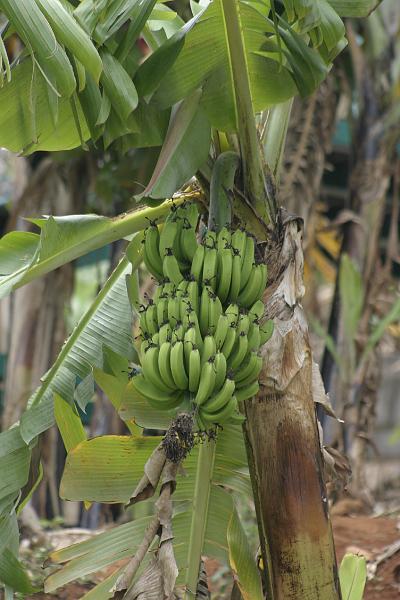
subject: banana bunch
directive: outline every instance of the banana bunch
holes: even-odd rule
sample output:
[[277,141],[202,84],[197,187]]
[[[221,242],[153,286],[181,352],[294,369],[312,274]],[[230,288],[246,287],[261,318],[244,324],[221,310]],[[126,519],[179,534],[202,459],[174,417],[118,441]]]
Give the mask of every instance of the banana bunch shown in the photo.
[[142,366],[141,373],[133,377],[133,384],[139,393],[145,397],[150,405],[161,410],[173,410],[186,400],[194,405],[199,428],[204,429],[214,424],[222,424],[237,413],[237,403],[254,395],[258,390],[258,378],[262,365],[262,359],[258,353],[259,348],[270,336],[272,332],[269,322],[264,325],[259,325],[265,306],[258,300],[248,311],[233,303],[223,310],[219,299],[210,287],[204,286],[200,292],[198,282],[190,276],[177,285],[167,282],[158,287],[155,295],[142,310],[140,319],[141,341],[139,352]]
[[238,414],[238,403],[256,394],[259,388],[258,379],[262,366],[259,349],[272,334],[272,322],[263,322],[264,306],[261,298],[266,286],[267,270],[265,264],[256,264],[254,239],[242,230],[231,231],[225,227],[218,234],[208,229],[201,244],[197,242],[196,232],[199,216],[196,204],[187,204],[173,210],[161,230],[152,222],[146,230],[144,246],[144,262],[158,283],[154,294],[145,305],[141,305],[139,354],[141,362],[141,371],[132,378],[133,385],[150,405],[160,410],[172,410],[184,404],[195,412],[199,429],[204,430],[216,424],[221,425]]
[[208,230],[202,242],[198,243],[196,233],[199,215],[195,204],[188,204],[172,210],[161,231],[154,222],[146,229],[144,245],[144,261],[148,270],[158,282],[169,281],[177,286],[191,275],[202,288],[210,288],[224,307],[231,303],[236,303],[243,308],[250,308],[262,295],[266,287],[267,269],[265,264],[256,264],[254,239],[243,230],[237,230],[232,233],[225,227],[218,233]]
[[196,204],[192,203],[173,208],[160,232],[155,222],[150,222],[149,226],[145,231],[144,250],[143,254],[144,262],[148,270],[159,283],[167,279],[178,285],[184,278],[185,274],[189,273],[192,261],[197,248],[197,241],[196,232],[199,215]]
[[217,234],[211,230],[207,232],[202,244],[198,245],[192,261],[191,272],[194,278],[204,286],[210,286],[225,307],[231,303],[236,303],[241,307],[249,309],[261,297],[266,287],[267,275],[267,268],[265,264],[255,264],[255,248],[254,239],[244,231],[238,229],[232,233],[225,227]]

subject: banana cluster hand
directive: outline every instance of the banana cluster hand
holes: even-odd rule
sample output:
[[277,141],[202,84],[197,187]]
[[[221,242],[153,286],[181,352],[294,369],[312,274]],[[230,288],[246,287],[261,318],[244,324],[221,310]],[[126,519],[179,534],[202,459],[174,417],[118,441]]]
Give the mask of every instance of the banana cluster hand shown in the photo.
[[150,224],[145,236],[144,259],[147,267],[159,283],[152,299],[142,306],[140,321],[141,338],[140,353],[142,371],[131,379],[138,392],[146,398],[150,405],[162,410],[173,410],[184,402],[190,402],[196,414],[199,429],[206,429],[214,425],[221,425],[238,414],[238,403],[256,394],[259,388],[258,379],[263,364],[258,350],[272,334],[272,322],[263,322],[264,304],[260,299],[266,286],[266,265],[254,263],[255,250],[254,239],[240,229],[232,233],[225,227],[218,234],[208,230],[201,245],[196,238],[198,211],[194,204],[172,211],[160,233],[156,225]]
[[193,258],[197,248],[196,230],[199,216],[196,204],[189,204],[178,208],[174,207],[166,220],[161,232],[155,223],[151,222],[145,232],[144,249],[144,261],[148,270],[158,282],[162,282],[166,277],[177,286],[190,270]]

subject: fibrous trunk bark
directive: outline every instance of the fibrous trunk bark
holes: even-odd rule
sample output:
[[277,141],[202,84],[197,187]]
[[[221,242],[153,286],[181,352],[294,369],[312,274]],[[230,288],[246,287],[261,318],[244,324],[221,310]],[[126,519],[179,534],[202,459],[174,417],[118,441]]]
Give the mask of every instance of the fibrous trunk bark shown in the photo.
[[324,469],[313,395],[313,365],[306,320],[300,302],[304,292],[303,280],[302,223],[300,219],[281,213],[276,229],[276,238],[267,250],[266,260],[269,267],[269,284],[265,298],[267,318],[273,318],[275,326],[273,336],[264,349],[264,366],[260,379],[261,386],[258,396],[246,402],[246,417],[245,431],[266,576],[267,600],[337,600],[341,598],[333,540],[323,473]]

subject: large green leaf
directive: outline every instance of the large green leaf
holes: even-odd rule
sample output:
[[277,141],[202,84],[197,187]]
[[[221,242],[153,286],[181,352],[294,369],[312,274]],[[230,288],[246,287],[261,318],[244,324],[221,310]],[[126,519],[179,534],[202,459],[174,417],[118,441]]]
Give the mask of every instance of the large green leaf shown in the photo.
[[141,96],[145,96],[151,94],[158,86],[161,79],[167,71],[171,68],[183,47],[185,40],[185,36],[190,30],[198,19],[201,13],[198,14],[172,36],[149,56],[139,68],[135,76],[135,83]]
[[[161,107],[169,106],[186,97],[195,89],[203,86],[202,104],[212,125],[222,130],[235,130],[237,125],[233,83],[231,68],[231,57],[224,22],[225,18],[223,0],[214,0],[209,6],[185,38],[185,45],[175,63],[162,80],[154,98]],[[254,112],[262,110],[278,102],[282,102],[296,93],[295,85],[288,69],[277,61],[277,55],[263,56],[258,55],[268,38],[272,43],[275,33],[274,24],[251,5],[245,2],[237,2],[249,72]]]
[[133,555],[142,538],[151,517],[144,517],[99,534],[84,542],[54,552],[49,556],[52,562],[62,563],[69,560],[68,564],[48,577],[45,583],[45,590],[48,594],[64,584],[97,571],[123,558]]
[[142,195],[156,198],[169,197],[196,173],[199,168],[206,162],[209,150],[211,138],[211,128],[203,109],[199,105],[201,97],[201,92],[194,92],[180,104],[172,116],[162,149],[151,179]]
[[[58,100],[58,113],[57,126],[54,125],[48,91],[48,84],[39,70],[32,62],[31,58],[27,58],[12,69],[12,80],[4,84],[0,91],[0,145],[14,152],[32,152],[38,150],[66,150],[74,148],[81,144],[80,136],[76,127],[73,113],[70,102],[67,98],[63,97]],[[88,139],[89,135],[84,117],[80,109],[78,109],[79,123],[84,139]]]
[[[39,64],[41,69],[55,85],[60,95],[69,98],[77,87],[72,67],[64,50],[57,40],[53,30],[34,0],[1,0],[1,8]],[[26,97],[29,88],[25,90]]]
[[[90,372],[93,366],[102,367],[103,363],[102,347],[106,345],[116,352],[125,355],[129,355],[131,343],[131,312],[125,284],[125,275],[131,269],[127,260],[123,259],[114,271],[93,303],[78,324],[61,351],[55,363],[42,380],[42,384],[29,400],[28,409],[21,418],[21,435],[27,443],[54,423],[53,397],[55,392],[66,401],[72,401],[77,377],[84,379]],[[141,243],[140,237],[137,243]]]
[[74,12],[75,17],[82,25],[93,37],[97,43],[101,45],[118,31],[128,20],[137,18],[140,13],[139,6],[144,3],[137,0],[114,0],[111,2],[107,0],[82,0]]
[[0,489],[0,497],[8,496],[12,493],[17,493],[27,482],[29,473],[30,457],[30,450],[26,445],[8,453],[4,456],[0,458],[0,470],[1,474]]
[[[224,490],[229,489],[250,492],[250,488],[240,482],[250,481],[246,466],[246,456],[240,426],[230,425],[218,434],[217,450],[211,473],[212,481],[209,498],[208,510],[202,515],[204,539],[202,549],[203,554],[215,557],[224,562],[230,562],[241,582],[243,598],[254,600],[262,599],[261,585],[254,559],[237,515],[232,496]],[[69,452],[61,484],[61,497],[76,500],[94,500],[104,502],[127,502],[142,474],[145,463],[162,438],[115,436],[103,436],[82,443]],[[135,526],[139,534],[138,520],[95,537],[95,539],[52,553],[52,561],[61,563],[71,561],[48,579],[46,589],[50,591],[80,576],[99,570],[103,566],[114,563],[118,558],[129,555],[140,541],[135,535]],[[193,559],[188,553],[193,517],[192,502],[196,502],[196,476],[201,448],[196,446],[184,463],[185,477],[178,476],[176,489],[173,500],[178,509],[173,520],[174,552],[180,571],[177,584],[185,583],[187,567]]]
[[[122,390],[122,395],[120,399],[119,410],[120,417],[125,421],[134,420],[139,426],[157,429],[167,429],[171,421],[172,416],[176,411],[165,413],[158,411],[151,407],[143,397],[135,389],[131,382]],[[101,382],[98,383],[102,387]]]
[[343,558],[339,570],[339,576],[341,589],[343,600],[362,600],[367,577],[367,573],[365,557],[352,554],[346,554]]
[[5,549],[0,556],[0,581],[4,584],[8,586],[13,590],[22,594],[31,594],[39,591],[39,588],[33,586],[25,569],[21,563],[9,549]]
[[228,525],[227,534],[230,566],[234,572],[239,575],[238,579],[238,583],[242,596],[243,600],[251,600],[263,597],[258,570],[254,558],[251,553],[248,540],[241,525],[237,512],[233,511]]
[[35,0],[52,27],[57,39],[67,47],[71,52],[93,76],[96,81],[99,80],[102,69],[102,61],[97,51],[90,38],[73,17],[58,0]]
[[7,295],[13,288],[23,277],[35,258],[38,249],[39,237],[37,234],[26,232],[14,231],[3,236],[0,240],[0,297]]
[[329,0],[329,4],[333,7],[338,14],[343,17],[364,17],[371,13],[383,0]]
[[[377,7],[382,0],[327,0],[337,14],[343,17],[365,17]],[[318,18],[321,4],[321,0],[316,2],[308,0],[282,0],[288,16],[293,21],[296,16],[300,19],[304,19],[310,22],[310,14],[312,18]]]
[[138,96],[134,85],[130,77],[119,61],[112,56],[109,52],[102,52],[103,72],[101,80],[105,91],[116,113],[123,122],[125,122],[138,105]]
[[[149,437],[103,436],[82,442],[70,451],[68,455],[61,483],[60,495],[67,500],[79,500],[126,503],[142,473],[144,463],[160,441],[160,438]],[[249,478],[243,443],[239,436],[239,444],[237,439],[241,431],[236,427],[228,429],[220,434],[221,441],[217,445],[217,452],[214,470],[214,479],[216,483],[238,491],[250,493]],[[179,500],[188,500],[192,497],[198,452],[196,447],[185,463],[185,471],[187,475],[179,484],[174,499]],[[230,452],[225,451],[230,446]]]
[[74,403],[68,402],[55,393],[54,402],[54,413],[55,419],[67,452],[68,452],[80,443],[85,440],[87,436],[77,410]]
[[[31,281],[91,251],[142,230],[147,226],[149,219],[156,219],[161,222],[171,210],[171,202],[167,201],[155,208],[143,206],[134,211],[112,218],[101,217],[97,215],[71,215],[67,217],[51,217],[31,220],[41,228],[40,238],[35,234],[19,232],[13,232],[0,239],[0,298],[5,296],[13,289]],[[174,200],[175,205],[183,201],[179,199]]]

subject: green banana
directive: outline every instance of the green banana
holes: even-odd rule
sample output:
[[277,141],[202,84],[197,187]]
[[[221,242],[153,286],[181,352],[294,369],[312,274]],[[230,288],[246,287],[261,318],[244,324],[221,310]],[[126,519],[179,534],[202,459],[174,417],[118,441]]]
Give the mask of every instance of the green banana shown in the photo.
[[176,287],[174,283],[167,278],[163,286],[163,292],[167,298],[172,297],[176,292]]
[[199,312],[199,286],[197,281],[193,279],[193,280],[189,281],[187,289],[188,297],[187,299],[190,307],[197,313]]
[[200,353],[197,347],[192,347],[194,348],[190,351],[189,360],[189,367],[188,371],[189,375],[189,391],[193,393],[197,392],[199,385],[201,370],[201,364]]
[[169,386],[162,377],[159,370],[159,346],[151,343],[145,352],[142,358],[142,372],[146,380],[148,381],[156,387],[160,388],[164,392],[170,393],[176,386],[175,385]]
[[259,327],[258,322],[252,322],[249,329],[248,336],[248,349],[249,351],[256,350],[260,347],[260,340],[261,340]]
[[187,295],[187,290],[189,282],[188,279],[183,278],[177,287],[176,292],[177,297],[182,298],[186,297]]
[[235,381],[228,376],[225,380],[223,385],[221,389],[206,402],[203,407],[206,410],[211,413],[216,412],[222,409],[229,401],[233,394],[235,390]]
[[192,323],[195,327],[196,333],[196,344],[202,351],[203,345],[203,338],[201,334],[199,323],[197,315],[194,311],[191,311],[188,315],[188,323]]
[[192,228],[196,230],[199,216],[199,212],[197,204],[193,202],[181,205],[179,214],[185,219],[187,219],[190,224]]
[[225,225],[219,232],[217,236],[217,249],[219,254],[221,253],[223,249],[229,248],[230,250],[231,244],[231,234],[227,227]]
[[253,369],[247,376],[242,378],[240,381],[236,381],[236,377],[235,379],[237,388],[240,389],[249,385],[255,381],[258,381],[259,376],[263,366],[263,361],[262,357],[257,355],[257,359],[253,365]]
[[236,397],[232,396],[227,403],[224,408],[216,412],[210,412],[205,408],[201,407],[201,418],[205,424],[211,423],[220,425],[228,421],[236,410],[238,406]]
[[159,253],[162,260],[163,260],[167,249],[173,249],[174,245],[175,238],[177,234],[178,230],[178,223],[176,219],[175,215],[170,214],[167,219],[162,229],[160,234],[159,249]]
[[250,324],[250,320],[248,314],[241,314],[238,321],[237,332],[237,336],[241,335],[243,333],[247,335],[249,330]]
[[174,380],[172,374],[170,363],[171,343],[167,341],[161,344],[159,352],[158,361],[158,366],[161,378],[167,386],[173,389],[176,389],[176,385]]
[[176,391],[171,394],[164,393],[160,388],[155,386],[145,379],[143,375],[139,374],[132,378],[128,385],[130,385],[136,389],[140,395],[144,396],[148,403],[153,407],[159,410],[171,410],[178,407],[183,402],[183,394],[176,393]]
[[252,272],[253,265],[254,261],[254,251],[255,253],[254,241],[252,237],[248,236],[246,240],[246,244],[244,254],[244,259],[242,262],[241,275],[240,290],[244,289],[247,284]]
[[237,304],[233,303],[226,308],[225,313],[228,317],[231,325],[232,323],[236,325],[237,322],[239,317],[239,307]]
[[228,359],[231,353],[235,343],[236,339],[236,325],[231,324],[228,329],[223,345],[221,350],[224,355],[226,359]]
[[153,224],[149,224],[151,225],[145,230],[145,248],[147,257],[151,264],[157,271],[157,272],[162,273],[162,259],[159,250],[159,246],[160,236],[158,226]]
[[227,366],[227,362],[225,357],[222,352],[217,351],[215,355],[215,363],[214,361],[216,375],[214,391],[219,391],[223,385],[226,378]]
[[272,320],[269,320],[259,326],[260,334],[260,346],[264,345],[271,337],[274,329],[274,324]]
[[238,251],[235,248],[233,251],[232,268],[231,283],[229,291],[229,302],[237,302],[238,300],[240,290],[241,270],[241,257]]
[[202,365],[206,362],[213,356],[214,356],[216,352],[216,348],[214,336],[208,335],[204,338],[203,346],[201,354],[201,363]]
[[151,303],[148,306],[146,312],[146,323],[148,332],[152,335],[154,335],[158,331],[157,308],[151,299]]
[[168,317],[168,299],[164,296],[159,298],[156,304],[157,318],[157,322],[159,327],[161,327]]
[[244,262],[246,247],[247,240],[247,236],[245,231],[241,229],[238,229],[232,234],[231,239],[232,247],[237,250],[237,254],[240,256],[241,262],[241,268]]
[[[153,296],[153,302],[156,304],[161,297],[166,297],[164,294],[164,283],[159,283],[155,288],[155,290]],[[165,279],[163,279],[163,282],[165,282]]]
[[192,263],[190,272],[191,274],[197,282],[201,282],[202,280],[203,265],[205,253],[205,249],[203,244],[197,245],[197,247]]
[[202,290],[200,301],[200,309],[199,318],[200,330],[203,337],[208,333],[209,315],[210,302],[209,291],[210,288],[204,286]]
[[139,355],[141,360],[142,360],[143,357],[149,346],[151,342],[152,341],[148,338],[145,338],[141,343]]
[[181,304],[179,298],[175,297],[171,297],[168,301],[167,312],[167,317],[170,324],[173,328],[177,322],[181,320]]
[[228,364],[229,368],[234,370],[238,368],[242,363],[245,358],[246,354],[248,350],[248,339],[246,333],[241,332],[236,342],[232,352],[228,360]]
[[191,264],[197,249],[197,240],[195,228],[191,225],[189,221],[186,219],[183,224],[181,234],[180,242],[183,254],[185,259]]
[[258,393],[259,389],[259,385],[258,381],[256,381],[246,386],[239,389],[236,389],[236,397],[238,402],[244,401],[245,400],[254,396]]
[[147,254],[146,247],[147,246],[144,246],[143,253],[143,260],[147,269],[149,272],[156,280],[161,281],[163,277],[163,273],[162,271],[158,271],[154,265],[151,262]]
[[176,212],[176,218],[178,225],[177,230],[174,241],[173,248],[173,252],[180,266],[185,270],[190,266],[188,265],[182,245],[182,233],[185,220],[179,216],[179,208]]
[[239,304],[245,307],[249,307],[253,305],[259,298],[259,292],[262,284],[263,278],[262,270],[261,269],[261,264],[253,267],[251,276],[249,281],[244,289],[240,293],[237,300]]
[[178,320],[176,324],[172,330],[172,342],[177,341],[183,341],[185,330],[182,321]]
[[225,303],[228,297],[231,285],[232,276],[233,260],[233,256],[231,248],[228,246],[222,249],[218,254],[218,277],[217,294],[220,299],[222,303]]
[[217,286],[217,275],[218,255],[216,247],[208,247],[206,241],[205,246],[206,250],[204,258],[203,266],[202,279],[202,285],[211,287],[214,292]]
[[209,309],[208,314],[208,331],[214,334],[216,330],[219,318],[222,313],[222,307],[221,302],[219,298],[213,294],[214,295],[210,295]]
[[147,312],[147,307],[145,307],[141,309],[139,323],[140,329],[143,335],[144,334],[150,334],[147,324],[146,314]]
[[249,310],[249,317],[254,320],[256,319],[258,320],[262,318],[264,314],[265,309],[265,305],[264,304],[261,300],[257,300],[251,307]]
[[266,288],[267,282],[268,273],[268,269],[266,264],[263,263],[260,265],[262,274],[261,279],[263,280],[261,281],[260,288],[257,299],[262,299],[264,292]]
[[171,372],[177,388],[185,391],[188,387],[188,378],[186,374],[184,360],[184,356],[183,341],[177,341],[172,344],[170,358]]
[[172,330],[168,321],[162,324],[159,330],[159,342],[160,346],[165,342],[170,342],[172,337]]
[[202,405],[208,398],[214,389],[215,379],[214,361],[211,357],[207,362],[203,364],[201,371],[199,386],[194,400],[197,405]]
[[249,353],[247,358],[239,368],[235,371],[234,378],[237,385],[244,379],[251,375],[256,370],[259,363],[259,358],[261,358],[261,365],[262,363],[262,358],[258,356],[257,352],[253,352],[255,351]]
[[222,348],[229,326],[229,317],[225,314],[221,314],[218,320],[217,326],[215,331],[214,336],[215,341],[217,350],[220,350]]
[[173,253],[171,248],[167,248],[166,253],[163,260],[163,271],[165,276],[177,286],[181,283],[184,278],[182,274],[177,260]]
[[184,346],[185,364],[188,369],[189,363],[190,354],[194,347],[197,347],[197,338],[196,329],[194,323],[189,323],[188,327],[185,332],[184,337]]

